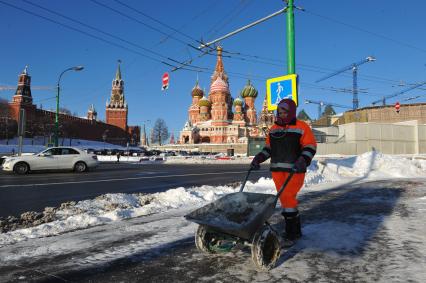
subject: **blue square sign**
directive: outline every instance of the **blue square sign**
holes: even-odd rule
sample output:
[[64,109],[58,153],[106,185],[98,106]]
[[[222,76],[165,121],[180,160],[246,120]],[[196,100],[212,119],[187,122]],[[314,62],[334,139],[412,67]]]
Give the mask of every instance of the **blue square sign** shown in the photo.
[[267,96],[268,110],[273,111],[271,110],[276,110],[278,104],[281,100],[286,98],[293,99],[297,105],[298,104],[297,89],[297,76],[298,75],[294,74],[273,78],[267,80]]

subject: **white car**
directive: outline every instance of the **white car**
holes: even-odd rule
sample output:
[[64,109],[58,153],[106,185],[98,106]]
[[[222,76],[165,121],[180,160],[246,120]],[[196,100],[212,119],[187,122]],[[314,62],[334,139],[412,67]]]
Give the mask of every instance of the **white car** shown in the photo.
[[12,156],[5,158],[1,168],[5,171],[13,171],[18,174],[25,174],[31,171],[40,170],[73,170],[76,172],[83,172],[98,165],[97,155],[93,154],[89,154],[77,148],[71,147],[51,147],[39,153],[31,155]]

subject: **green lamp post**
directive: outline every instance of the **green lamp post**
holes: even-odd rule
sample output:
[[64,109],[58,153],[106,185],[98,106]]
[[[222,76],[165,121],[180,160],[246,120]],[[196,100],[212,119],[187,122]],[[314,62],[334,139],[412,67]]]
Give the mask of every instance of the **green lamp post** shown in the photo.
[[65,70],[61,73],[58,79],[57,87],[56,104],[55,126],[55,142],[54,140],[55,146],[58,146],[59,126],[59,118],[58,120],[59,114],[59,107],[60,87],[60,82],[61,78],[65,72],[70,71],[80,71],[84,69],[84,67],[82,66],[74,66],[76,67],[72,67]]

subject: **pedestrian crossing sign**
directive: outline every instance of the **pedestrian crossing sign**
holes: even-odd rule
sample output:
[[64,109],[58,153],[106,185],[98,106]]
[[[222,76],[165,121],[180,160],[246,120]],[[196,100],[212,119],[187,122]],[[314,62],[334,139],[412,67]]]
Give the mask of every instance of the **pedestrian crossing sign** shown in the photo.
[[297,74],[291,74],[279,77],[268,79],[266,83],[267,89],[267,99],[268,111],[272,111],[277,109],[277,105],[282,99],[289,98],[295,100],[296,106],[298,105],[297,82]]

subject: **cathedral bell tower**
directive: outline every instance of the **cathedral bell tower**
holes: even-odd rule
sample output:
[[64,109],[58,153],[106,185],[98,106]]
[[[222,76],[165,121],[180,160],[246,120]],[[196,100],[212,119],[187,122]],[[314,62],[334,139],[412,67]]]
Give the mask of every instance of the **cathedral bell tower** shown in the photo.
[[115,78],[112,82],[112,88],[110,100],[106,102],[106,123],[109,124],[114,125],[121,128],[127,132],[128,111],[128,107],[124,97],[124,81],[122,80],[120,66],[121,62],[119,59]]

